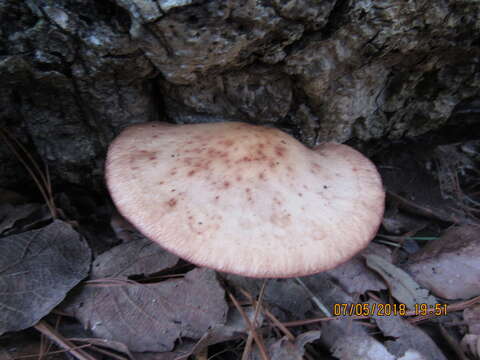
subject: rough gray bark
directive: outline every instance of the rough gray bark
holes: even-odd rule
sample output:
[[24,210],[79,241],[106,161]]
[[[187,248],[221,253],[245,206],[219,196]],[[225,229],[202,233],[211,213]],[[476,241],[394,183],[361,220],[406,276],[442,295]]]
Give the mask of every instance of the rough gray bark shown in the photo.
[[[451,123],[461,126],[480,114],[480,3],[475,0],[366,1],[343,0],[114,0],[0,0],[0,123],[45,159],[53,175],[59,180],[73,184],[100,185],[106,146],[119,131],[129,124],[159,119],[182,123],[235,120],[276,125],[288,129],[308,146],[324,140],[345,140],[397,139],[417,136]],[[21,169],[4,144],[0,143],[0,187],[16,184]]]

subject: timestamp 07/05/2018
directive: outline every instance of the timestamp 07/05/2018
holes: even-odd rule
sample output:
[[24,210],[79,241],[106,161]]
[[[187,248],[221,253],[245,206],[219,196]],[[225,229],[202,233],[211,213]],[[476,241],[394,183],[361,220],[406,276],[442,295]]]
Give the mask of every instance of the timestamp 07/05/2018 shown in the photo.
[[388,304],[366,303],[354,304],[338,303],[333,305],[333,315],[336,316],[394,316],[404,316],[408,315],[413,316],[425,316],[431,314],[435,316],[443,316],[447,315],[447,304],[440,304],[430,305],[425,303],[415,304],[412,309],[408,309],[406,304]]

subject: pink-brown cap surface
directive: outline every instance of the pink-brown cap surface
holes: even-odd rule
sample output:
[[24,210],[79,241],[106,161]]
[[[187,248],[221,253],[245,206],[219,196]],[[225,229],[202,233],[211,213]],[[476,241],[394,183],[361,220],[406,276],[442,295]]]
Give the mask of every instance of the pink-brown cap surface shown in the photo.
[[120,212],[146,236],[168,250],[193,263],[221,271],[254,277],[290,277],[311,274],[332,268],[346,261],[368,244],[378,229],[384,210],[384,191],[380,177],[374,165],[356,150],[342,144],[326,143],[312,150],[280,130],[234,122],[224,123],[185,125],[172,125],[164,123],[149,123],[132,126],[121,133],[110,146],[106,164],[106,180],[111,195]]

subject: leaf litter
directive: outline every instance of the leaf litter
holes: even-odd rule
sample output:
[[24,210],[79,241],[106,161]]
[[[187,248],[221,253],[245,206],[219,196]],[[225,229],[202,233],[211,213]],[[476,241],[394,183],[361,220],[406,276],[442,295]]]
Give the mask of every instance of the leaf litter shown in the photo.
[[[278,340],[270,339],[267,344],[268,352],[271,360],[303,360],[305,353],[305,346],[319,339],[321,335],[321,331],[315,331],[311,330],[300,335],[293,341],[289,340],[286,336]],[[258,353],[258,351],[254,351],[252,358],[254,360],[262,360]]]
[[79,234],[69,225],[64,222],[57,220],[43,228],[9,236],[0,239],[0,335],[8,331],[18,331],[32,326],[59,304],[70,290],[89,274],[90,262],[90,250]]
[[99,256],[94,263],[90,279],[66,304],[63,310],[77,318],[94,336],[118,341],[126,345],[131,351],[144,352],[159,352],[172,350],[177,340],[182,337],[200,339],[211,327],[225,323],[227,310],[224,291],[216,278],[215,272],[205,269],[195,269],[189,272],[182,278],[153,283],[141,284],[127,278],[132,275],[155,273],[171,267],[178,263],[178,258],[168,253],[154,243],[143,240],[126,243],[113,248]]
[[[215,354],[214,358],[227,359],[221,352],[231,348],[238,359],[253,330],[267,352],[260,358],[283,359],[334,357],[338,359],[383,359],[418,360],[443,359],[452,354],[452,340],[448,345],[431,340],[442,336],[437,327],[424,328],[424,323],[432,324],[453,321],[448,329],[460,346],[454,351],[474,356],[480,355],[476,299],[453,303],[447,299],[468,299],[477,294],[478,283],[452,280],[452,272],[441,273],[444,288],[441,293],[436,285],[423,281],[422,276],[432,281],[435,277],[432,269],[439,267],[453,271],[464,279],[478,263],[478,246],[466,229],[473,233],[478,220],[478,184],[466,180],[465,174],[478,168],[478,164],[457,153],[455,163],[442,161],[451,151],[463,151],[461,145],[455,144],[450,147],[436,148],[414,147],[378,158],[389,195],[382,230],[382,239],[388,246],[373,243],[362,253],[336,269],[301,279],[305,287],[293,279],[268,280],[263,301],[256,301],[262,281],[221,274],[189,266],[134,231],[117,213],[106,220],[104,209],[101,221],[91,226],[85,222],[95,220],[95,214],[78,218],[82,213],[81,206],[74,212],[79,232],[88,234],[88,241],[96,250],[89,278],[73,291],[55,312],[74,316],[84,328],[82,337],[71,338],[76,347],[105,358],[152,360],[189,358],[204,359]],[[458,311],[447,317],[416,316],[411,309],[406,317],[352,316],[325,316],[321,308],[332,312],[335,304],[369,304],[373,302],[409,304],[410,310],[416,303],[446,303],[450,312]],[[3,213],[0,217],[0,230],[4,236],[40,227],[48,218],[35,222],[39,217],[32,209],[39,206],[18,202],[4,201]],[[97,247],[97,229],[112,238]],[[226,291],[234,293],[241,311],[232,302],[226,303]],[[249,358],[259,358],[258,346],[254,345]],[[451,223],[462,226],[444,232],[444,228]],[[462,311],[464,319],[462,325],[454,325]],[[460,296],[465,285],[474,290]],[[64,194],[64,201],[56,201],[63,206],[70,201]],[[249,319],[250,327],[246,325],[241,313]],[[430,271],[417,271],[414,266],[422,267]],[[110,229],[100,228],[110,221]],[[60,333],[69,333],[61,325]],[[93,201],[92,211],[99,207]],[[258,308],[257,321],[253,318]],[[428,290],[440,298],[435,299]],[[124,244],[111,247],[120,241]]]
[[423,330],[416,326],[412,325],[404,319],[398,316],[376,316],[373,318],[385,337],[393,338],[395,340],[387,340],[383,343],[389,351],[394,355],[398,357],[404,356],[408,350],[414,350],[422,356],[426,360],[447,360],[445,356],[435,343]]
[[463,312],[463,317],[464,321],[468,327],[466,334],[463,337],[461,341],[461,345],[465,352],[469,353],[478,359],[480,356],[480,303],[470,308],[466,308]]
[[438,296],[447,299],[467,299],[480,295],[480,226],[464,225],[463,226],[455,227],[449,229],[437,240],[429,242],[418,252],[412,255],[405,267],[420,284],[429,289]]
[[366,255],[366,260],[367,266],[379,273],[388,285],[392,296],[401,303],[406,305],[407,309],[414,309],[417,304],[426,304],[429,306],[434,306],[437,302],[434,296],[430,296],[428,291],[413,280],[411,276],[404,271],[377,255]]

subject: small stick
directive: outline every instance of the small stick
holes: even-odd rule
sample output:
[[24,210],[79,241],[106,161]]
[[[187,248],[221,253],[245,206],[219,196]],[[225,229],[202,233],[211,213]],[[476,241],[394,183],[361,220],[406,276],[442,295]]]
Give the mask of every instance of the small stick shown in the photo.
[[204,348],[205,349],[200,350],[198,354],[194,355],[195,360],[208,360],[208,347]]
[[[84,345],[77,346],[73,348],[72,348],[69,350],[58,350],[44,353],[43,355],[48,355],[62,353],[75,349],[79,349],[86,348],[91,346],[90,344],[86,344]],[[33,354],[31,355],[24,355],[13,358],[14,360],[28,358],[32,358],[37,357],[40,355],[38,354]]]
[[298,284],[300,284],[309,295],[314,302],[317,306],[324,314],[324,315],[328,317],[332,317],[332,315],[325,305],[316,297],[306,285],[300,278],[296,277],[295,280],[296,280]]
[[[17,140],[12,136],[4,129],[0,129],[0,134],[6,144],[14,154],[30,175],[36,184],[43,197],[50,212],[53,218],[57,218],[57,213],[53,198],[49,198],[48,194],[46,192],[46,187],[47,187],[45,178],[43,174],[39,169],[35,161],[29,153],[18,140]],[[33,166],[39,174],[35,174],[32,167],[28,164],[14,146],[11,139],[19,146],[26,155],[25,156],[32,162]]]
[[[278,328],[282,331],[284,335],[288,337],[290,341],[295,341],[295,337],[283,324],[283,323],[278,320],[269,310],[264,307],[263,310],[264,313],[274,324]],[[252,304],[255,305],[255,301],[252,296],[253,295],[249,294],[245,289],[239,288],[240,292],[249,299]]]
[[[254,326],[257,327],[257,320],[264,294],[266,283],[266,279],[264,279],[260,290],[258,301],[255,305],[255,311],[253,321]],[[244,348],[244,351],[242,355],[242,360],[248,360],[249,355],[250,355],[253,338],[253,334],[252,331],[250,331],[247,338],[246,344]]]
[[469,359],[465,354],[460,345],[454,337],[448,333],[448,332],[441,324],[439,327],[442,335],[450,346],[454,351],[459,359],[462,360],[469,360]]
[[236,298],[229,291],[228,293],[229,297],[237,309],[240,313],[246,324],[249,328],[251,332],[253,337],[259,348],[260,354],[263,360],[269,360],[269,357],[265,348],[265,346],[262,340],[258,335],[253,324],[250,321],[248,317],[244,311],[241,307]]
[[[316,318],[301,320],[286,322],[282,323],[286,327],[293,327],[307,325],[326,321],[339,320],[344,318],[342,317],[332,316],[330,317],[326,317]],[[348,319],[355,320],[369,319],[371,317],[369,316],[362,316],[352,315],[354,316],[349,316]]]
[[115,359],[120,360],[128,360],[129,358],[118,355],[113,352],[99,347],[92,344],[91,349],[97,352],[108,356]]
[[72,342],[64,338],[54,329],[47,323],[43,320],[41,320],[33,327],[38,331],[46,336],[51,340],[55,342],[57,345],[65,350],[70,352],[73,356],[79,360],[96,360],[95,358],[84,351],[75,346]]

